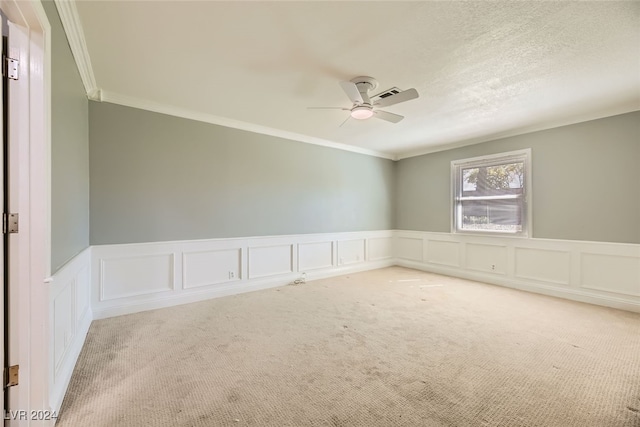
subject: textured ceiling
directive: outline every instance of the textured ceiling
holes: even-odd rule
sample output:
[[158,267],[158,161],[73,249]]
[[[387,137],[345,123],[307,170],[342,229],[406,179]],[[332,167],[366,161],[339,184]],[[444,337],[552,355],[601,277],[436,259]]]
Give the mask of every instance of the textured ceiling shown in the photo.
[[[206,120],[245,127],[249,124],[309,140],[330,141],[400,157],[521,133],[640,109],[640,2],[340,2],[94,1],[76,2],[97,87],[106,100],[126,99],[166,106]],[[406,118],[396,125],[376,119],[361,121],[352,119],[340,127],[349,112],[337,110],[308,110],[309,106],[352,106],[338,82],[364,74],[378,79],[378,92],[392,87],[417,89],[421,98],[384,108]]]

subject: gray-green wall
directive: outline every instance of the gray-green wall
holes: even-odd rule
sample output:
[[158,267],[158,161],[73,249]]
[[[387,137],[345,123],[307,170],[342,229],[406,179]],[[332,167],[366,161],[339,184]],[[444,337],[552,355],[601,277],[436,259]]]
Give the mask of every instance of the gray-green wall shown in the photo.
[[51,26],[52,68],[51,82],[52,86],[51,100],[52,104],[51,129],[51,263],[52,272],[56,271],[65,263],[89,245],[89,169],[88,100],[56,8],[52,1],[42,1],[43,5]]
[[488,142],[401,160],[397,163],[396,214],[396,229],[441,232],[449,232],[451,207],[450,178],[450,161],[526,148],[532,149],[533,238],[543,238],[629,243],[640,243],[640,112],[625,114]]
[[90,128],[91,244],[126,243],[194,239],[391,229],[394,225],[395,163],[385,159],[263,135],[107,103],[89,102]]
[[105,103],[88,102],[53,1],[42,2],[52,27],[52,272],[91,244],[96,244],[384,229],[390,228],[450,232],[450,161],[531,147],[533,163],[533,237],[540,238],[640,243],[640,118],[640,112],[636,112],[435,153],[394,162],[355,153],[341,151]]

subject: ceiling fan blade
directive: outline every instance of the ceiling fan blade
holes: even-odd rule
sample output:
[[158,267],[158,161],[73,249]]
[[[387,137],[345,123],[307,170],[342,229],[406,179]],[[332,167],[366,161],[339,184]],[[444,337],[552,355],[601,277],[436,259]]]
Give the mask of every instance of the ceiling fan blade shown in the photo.
[[360,93],[356,84],[352,82],[348,81],[341,81],[340,84],[342,88],[349,98],[353,103],[361,104],[365,102],[364,101]]
[[412,88],[387,97],[380,100],[374,103],[375,106],[383,107],[392,105],[420,97],[416,89]]
[[394,123],[397,123],[404,119],[404,116],[399,115],[391,113],[385,111],[381,111],[377,110],[379,111],[374,111],[374,117],[376,117],[380,119]]

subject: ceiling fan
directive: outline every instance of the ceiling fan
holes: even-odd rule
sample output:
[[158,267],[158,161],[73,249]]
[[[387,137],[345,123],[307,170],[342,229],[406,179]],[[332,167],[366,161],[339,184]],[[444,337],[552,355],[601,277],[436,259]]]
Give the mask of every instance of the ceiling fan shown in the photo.
[[351,118],[362,120],[368,119],[374,117],[397,124],[404,116],[376,109],[379,107],[385,107],[407,101],[413,99],[418,98],[419,94],[414,88],[403,91],[392,93],[373,102],[371,101],[369,92],[377,88],[378,82],[371,77],[361,76],[347,81],[339,82],[342,88],[353,104],[351,108],[337,107],[308,107],[311,109],[337,109],[350,111],[350,115],[340,126]]

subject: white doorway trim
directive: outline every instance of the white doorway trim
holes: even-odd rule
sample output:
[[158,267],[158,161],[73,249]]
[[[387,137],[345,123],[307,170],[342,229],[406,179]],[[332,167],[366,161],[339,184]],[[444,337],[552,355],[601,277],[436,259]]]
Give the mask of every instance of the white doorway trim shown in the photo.
[[[14,408],[8,409],[24,411],[29,415],[32,410],[49,411],[49,380],[51,338],[49,312],[49,283],[51,250],[50,243],[50,173],[51,107],[50,103],[51,83],[51,29],[41,1],[0,0],[0,7],[9,20],[28,29],[28,40],[27,63],[20,66],[21,76],[28,79],[28,90],[20,94],[21,109],[27,117],[20,117],[21,142],[19,160],[22,169],[17,186],[19,191],[20,237],[16,277],[20,291],[18,307],[12,311],[18,313],[9,322],[18,321],[20,378]],[[9,426],[53,425],[55,420],[47,421],[32,420],[15,421],[9,420]]]

